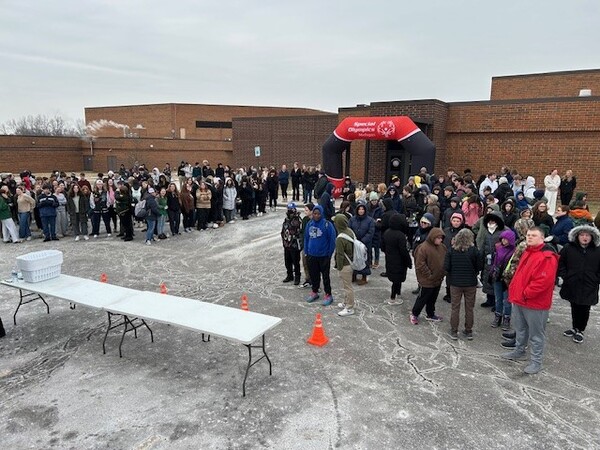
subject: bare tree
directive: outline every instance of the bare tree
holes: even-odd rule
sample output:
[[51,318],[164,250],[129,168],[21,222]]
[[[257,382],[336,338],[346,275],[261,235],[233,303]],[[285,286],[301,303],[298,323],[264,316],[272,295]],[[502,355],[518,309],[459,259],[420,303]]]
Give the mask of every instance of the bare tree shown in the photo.
[[18,119],[11,119],[0,126],[0,134],[21,135],[44,136],[81,136],[85,135],[85,125],[82,120],[73,122],[66,119],[58,115],[51,117],[39,114],[25,116]]

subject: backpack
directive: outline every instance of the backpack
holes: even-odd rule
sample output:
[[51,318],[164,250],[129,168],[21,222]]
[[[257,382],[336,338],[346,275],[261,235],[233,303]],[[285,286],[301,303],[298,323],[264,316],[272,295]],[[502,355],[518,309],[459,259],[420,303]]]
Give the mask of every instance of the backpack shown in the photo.
[[148,212],[146,208],[146,200],[142,200],[137,203],[136,204],[134,210],[134,216],[138,219],[144,219],[148,216]]
[[345,256],[353,270],[361,271],[366,268],[367,262],[367,248],[360,240],[351,238],[351,237],[343,233],[341,233],[337,236],[353,243],[353,256],[352,261],[345,253]]

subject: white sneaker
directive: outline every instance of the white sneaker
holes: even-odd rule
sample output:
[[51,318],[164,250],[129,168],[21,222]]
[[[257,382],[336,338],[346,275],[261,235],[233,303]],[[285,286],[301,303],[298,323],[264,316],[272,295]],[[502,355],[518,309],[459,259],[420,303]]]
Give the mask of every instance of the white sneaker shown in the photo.
[[214,223],[212,227],[214,229],[219,228],[219,225],[216,223]]
[[31,236],[28,236],[26,239],[26,241],[30,241],[31,240]]
[[94,236],[93,234],[93,238],[97,238],[99,236],[95,234]]
[[85,241],[89,240],[89,237],[87,235],[84,235],[84,240],[87,240]]
[[75,241],[79,241],[80,240],[80,236],[76,236],[75,239]]
[[391,299],[387,300],[387,304],[391,306],[401,305],[405,302],[404,301],[402,298],[398,298],[394,300]]
[[338,308],[343,309],[345,308],[345,303],[338,303]]
[[112,235],[113,234],[109,233],[108,232],[107,237],[111,237]]
[[354,309],[352,309],[344,308],[344,309],[338,312],[337,314],[342,317],[352,315],[354,314]]
[[149,240],[147,240],[145,241],[146,245],[151,245],[151,241]]
[[235,224],[235,219],[232,219],[229,223],[233,224],[234,222]]

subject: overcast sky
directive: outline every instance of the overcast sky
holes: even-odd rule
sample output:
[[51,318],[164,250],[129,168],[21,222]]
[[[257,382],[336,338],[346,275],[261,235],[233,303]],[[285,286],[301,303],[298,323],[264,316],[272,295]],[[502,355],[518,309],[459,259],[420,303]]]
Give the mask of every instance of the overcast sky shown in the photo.
[[71,119],[83,119],[83,107],[168,102],[292,106],[337,111],[338,107],[381,101],[437,98],[444,101],[489,100],[491,76],[580,69],[600,68],[600,0],[507,0],[501,1],[433,0],[419,2],[393,1],[263,0],[259,1],[123,0],[0,0],[0,123],[29,114],[60,114]]

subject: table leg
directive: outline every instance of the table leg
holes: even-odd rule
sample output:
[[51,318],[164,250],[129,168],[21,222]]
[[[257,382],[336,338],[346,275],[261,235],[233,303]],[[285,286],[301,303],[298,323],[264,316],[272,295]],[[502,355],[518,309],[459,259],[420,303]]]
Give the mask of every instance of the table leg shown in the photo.
[[41,295],[36,293],[23,294],[23,290],[19,288],[20,300],[19,304],[17,307],[13,315],[13,322],[15,326],[17,324],[16,319],[17,314],[21,306],[32,302],[36,300],[41,300],[46,305],[47,313],[48,315],[50,312],[49,305]]
[[[263,333],[262,337],[262,341],[261,345],[243,344],[247,347],[249,356],[248,361],[243,382],[243,398],[246,394],[246,383],[249,371],[250,368],[263,359],[266,359],[269,364],[269,375],[272,376],[272,364],[266,352],[265,341],[265,336]],[[262,349],[263,356],[261,356],[252,363],[252,349],[254,348]]]

